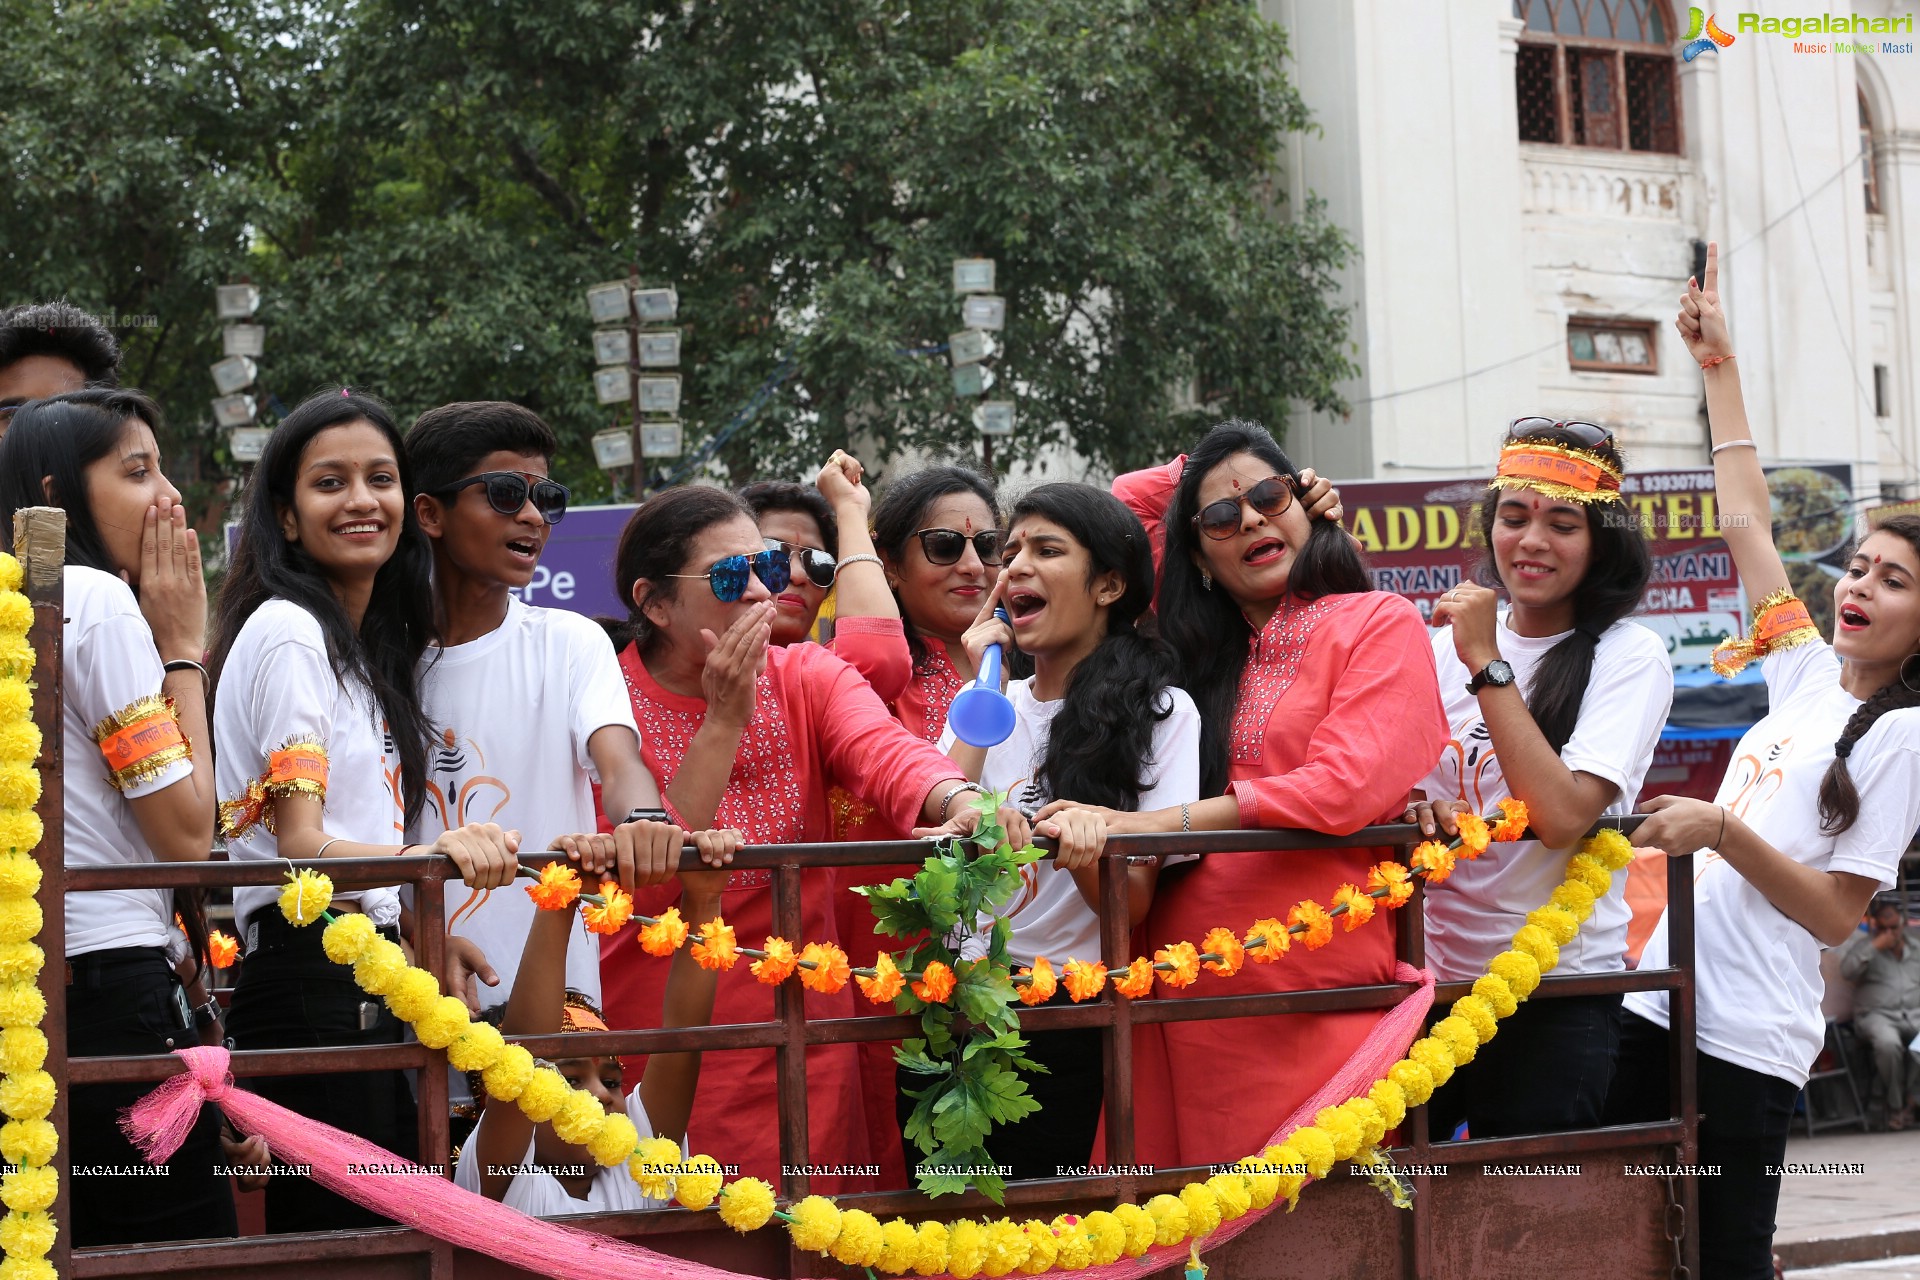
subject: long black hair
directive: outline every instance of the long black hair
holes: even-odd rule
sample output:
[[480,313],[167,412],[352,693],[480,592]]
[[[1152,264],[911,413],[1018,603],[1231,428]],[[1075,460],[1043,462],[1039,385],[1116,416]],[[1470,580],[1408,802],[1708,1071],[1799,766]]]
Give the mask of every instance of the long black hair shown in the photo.
[[[1599,640],[1606,630],[1639,609],[1652,573],[1651,556],[1642,524],[1625,505],[1616,503],[1581,503],[1590,533],[1590,552],[1586,571],[1572,593],[1574,629],[1543,656],[1523,696],[1540,732],[1557,754],[1574,733],[1591,675]],[[1624,474],[1625,464],[1616,444],[1610,439],[1597,446],[1587,446],[1565,429],[1541,427],[1518,438],[1586,451],[1598,455]],[[1503,490],[1490,488],[1478,511],[1480,534],[1488,549],[1482,573],[1501,585],[1492,551],[1492,537]]]
[[[872,513],[873,536],[876,548],[891,565],[903,564],[912,535],[923,528],[928,511],[942,497],[970,492],[985,502],[996,526],[1000,523],[1000,511],[992,482],[970,467],[944,462],[888,480]],[[902,618],[907,620],[906,632],[916,669],[922,666],[929,652],[926,642],[918,633],[896,589],[894,593]]]
[[[1843,833],[1859,819],[1860,796],[1850,774],[1848,758],[1854,746],[1881,716],[1890,711],[1920,706],[1920,692],[1908,686],[1901,673],[1896,673],[1894,678],[1862,703],[1848,719],[1835,746],[1835,758],[1823,776],[1818,793],[1822,832],[1831,835]],[[1920,553],[1920,516],[1895,516],[1882,521],[1874,531],[1890,533],[1900,537]]]
[[1156,780],[1146,776],[1155,726],[1172,712],[1165,691],[1174,679],[1173,654],[1150,631],[1154,578],[1150,543],[1138,518],[1110,493],[1083,484],[1049,483],[1030,490],[1012,507],[1011,522],[1030,516],[1046,519],[1068,532],[1089,553],[1087,588],[1102,574],[1117,572],[1123,581],[1122,595],[1107,608],[1105,636],[1067,677],[1062,705],[1050,727],[1044,762],[1037,762],[1049,794],[1126,811],[1138,809],[1140,793],[1151,788]]
[[655,595],[667,601],[676,598],[680,581],[667,576],[684,571],[695,540],[708,529],[741,516],[753,521],[753,513],[742,499],[730,491],[703,485],[690,485],[675,488],[648,500],[631,516],[621,535],[615,555],[615,591],[628,610],[625,620],[601,620],[617,650],[637,642],[644,657],[657,643],[658,633],[639,607],[633,603],[633,589],[640,579],[648,580]]
[[[162,424],[161,412],[153,401],[136,390],[90,388],[29,402],[13,414],[10,426],[0,444],[0,540],[11,547],[12,514],[19,509],[53,503],[67,512],[65,562],[117,575],[122,567],[112,562],[89,503],[85,469],[117,448],[134,419],[146,423],[158,437]],[[51,478],[51,492],[42,489],[44,478]]]
[[[244,624],[267,601],[281,597],[308,611],[320,624],[336,676],[363,679],[377,700],[400,760],[406,821],[417,818],[424,804],[432,727],[417,696],[416,665],[434,635],[429,545],[416,521],[403,441],[387,405],[371,395],[328,388],[301,402],[271,433],[241,504],[239,537],[219,599],[209,661],[217,693],[219,673]],[[377,571],[368,605],[357,632],[321,569],[306,549],[284,537],[279,518],[294,505],[295,480],[305,449],[323,430],[365,422],[388,438],[403,482],[403,525],[393,554]]]
[[[1192,449],[1167,515],[1158,612],[1160,632],[1175,653],[1180,685],[1194,698],[1202,720],[1202,794],[1217,795],[1227,786],[1228,743],[1241,680],[1257,635],[1238,603],[1223,590],[1208,587],[1197,562],[1203,551],[1193,519],[1198,513],[1197,495],[1206,476],[1236,454],[1248,452],[1300,487],[1300,474],[1266,429],[1255,422],[1235,419],[1216,424]],[[1288,579],[1287,594],[1309,600],[1328,595],[1367,592],[1373,587],[1359,550],[1337,522],[1315,519],[1307,542],[1297,551]]]

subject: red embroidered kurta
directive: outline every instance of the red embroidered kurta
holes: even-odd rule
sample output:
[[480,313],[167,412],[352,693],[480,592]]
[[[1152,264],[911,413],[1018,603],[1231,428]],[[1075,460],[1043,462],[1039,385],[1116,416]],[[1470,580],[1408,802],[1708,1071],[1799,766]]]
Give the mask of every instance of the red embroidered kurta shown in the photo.
[[[737,828],[754,844],[820,842],[830,838],[826,788],[837,782],[872,798],[887,820],[903,826],[914,822],[930,790],[960,773],[944,756],[901,729],[856,670],[819,646],[805,644],[772,649],[714,826]],[[706,1053],[689,1129],[697,1149],[779,1185],[777,1085],[773,1050],[763,1049]],[[865,1163],[868,1147],[854,1046],[821,1046],[807,1052],[810,1158],[814,1164]],[[642,759],[664,788],[674,777],[706,712],[705,700],[671,693],[654,681],[631,646],[620,656],[640,734]],[[607,938],[602,955],[603,988],[610,1025],[618,1027],[658,1026],[669,965],[640,952],[635,929]],[[772,931],[772,872],[744,871],[732,874],[722,898],[722,911],[743,945],[756,946]],[[744,961],[718,978],[715,1024],[768,1020],[773,1016],[773,990],[756,982]],[[833,874],[825,869],[803,877],[803,932],[789,942],[839,941],[831,900]],[[851,1017],[858,995],[851,984],[838,994],[804,993],[808,1018]],[[651,915],[679,900],[677,883],[636,895],[636,910]],[[876,1181],[815,1179],[813,1190],[872,1190]]]
[[[1340,834],[1399,817],[1410,789],[1437,761],[1449,733],[1436,683],[1428,632],[1415,606],[1398,595],[1372,592],[1285,602],[1261,631],[1241,681],[1230,741],[1229,791],[1238,800],[1243,828],[1300,828]],[[1374,1010],[1165,1024],[1136,1029],[1137,1160],[1164,1166],[1229,1162],[1259,1150],[1273,1130],[1345,1062],[1380,1017]],[[1243,931],[1258,917],[1285,918],[1289,907],[1306,897],[1327,905],[1340,884],[1364,885],[1369,865],[1395,856],[1391,847],[1297,853],[1214,854],[1163,881],[1145,925],[1149,945],[1199,940],[1216,925]],[[1181,991],[1156,985],[1161,999],[1390,982],[1394,957],[1394,918],[1383,911],[1373,922],[1313,953],[1298,945],[1275,965],[1249,965],[1230,981],[1204,980]],[[1117,480],[1114,491],[1155,527],[1178,475],[1177,464]]]
[[[897,1088],[894,1042],[870,1042],[860,1046],[861,1085],[870,1142],[867,1162],[880,1164],[886,1186],[908,1185],[894,1100]],[[927,654],[911,662],[911,679],[889,699],[892,711],[904,727],[930,744],[937,744],[944,730],[948,708],[964,683],[953,668],[944,644],[936,640],[927,643]],[[887,882],[916,873],[917,863],[837,868],[835,910],[845,948],[855,966],[869,965],[880,950],[900,951],[907,941],[876,933],[867,899],[852,891],[858,886]],[[836,787],[831,794],[836,841],[874,841],[906,839],[912,828],[892,829],[874,807],[852,792]],[[856,1000],[859,1013],[876,1016],[892,1013],[892,1009]]]

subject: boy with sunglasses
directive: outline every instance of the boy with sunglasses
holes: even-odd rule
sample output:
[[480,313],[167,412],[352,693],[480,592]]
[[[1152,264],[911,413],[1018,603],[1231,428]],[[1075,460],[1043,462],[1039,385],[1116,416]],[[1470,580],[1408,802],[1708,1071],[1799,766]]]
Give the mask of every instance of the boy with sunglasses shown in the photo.
[[[557,443],[549,427],[532,411],[508,402],[465,402],[422,413],[406,437],[416,514],[433,547],[435,610],[440,642],[422,660],[419,696],[441,736],[431,764],[428,805],[414,840],[427,840],[469,821],[492,821],[524,832],[529,848],[562,847],[585,859],[589,871],[612,870],[628,885],[665,878],[678,863],[683,833],[665,823],[656,782],[640,760],[638,734],[616,660],[599,625],[575,613],[526,605],[512,593],[529,585],[552,526],[563,519],[570,494],[547,474]],[[536,911],[527,896],[512,889],[488,896],[449,894],[448,989],[477,1010],[505,998]],[[568,949],[566,985],[599,1000],[599,938],[582,930]],[[608,814],[649,811],[649,819],[616,826],[614,862],[603,868],[599,849],[572,837],[597,830],[592,783],[599,780]],[[475,978],[501,994],[482,996]]]

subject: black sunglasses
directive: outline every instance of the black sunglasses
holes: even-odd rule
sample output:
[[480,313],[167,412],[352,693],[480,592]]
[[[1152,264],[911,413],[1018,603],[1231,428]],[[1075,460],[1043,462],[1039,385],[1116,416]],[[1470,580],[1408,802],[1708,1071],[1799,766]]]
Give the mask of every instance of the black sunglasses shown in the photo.
[[931,528],[918,531],[912,536],[919,538],[924,553],[929,563],[938,566],[952,565],[960,561],[970,541],[983,565],[996,566],[1001,563],[1005,533],[997,529],[984,529],[970,536],[960,531],[943,528]]
[[777,550],[768,550],[752,555],[738,554],[715,561],[705,573],[663,575],[672,578],[703,578],[707,580],[716,598],[723,603],[739,602],[747,589],[750,573],[758,578],[772,593],[784,590],[790,583],[790,558]]
[[570,496],[568,488],[549,478],[527,473],[502,471],[481,473],[464,479],[441,491],[442,496],[452,495],[473,485],[483,485],[488,504],[497,513],[510,516],[518,514],[530,497],[545,523],[551,525],[559,523],[565,515]]
[[1510,424],[1507,436],[1509,442],[1551,430],[1560,430],[1572,435],[1582,448],[1595,448],[1612,441],[1614,434],[1611,429],[1592,423],[1578,420],[1558,421],[1540,416],[1530,416],[1516,419]]
[[768,538],[765,542],[768,550],[784,552],[790,559],[792,566],[802,573],[817,587],[824,589],[833,586],[837,573],[837,562],[834,556],[825,550]]
[[1191,520],[1204,535],[1213,540],[1227,540],[1236,535],[1241,525],[1241,507],[1243,502],[1264,517],[1273,518],[1285,512],[1292,503],[1294,492],[1293,480],[1286,476],[1273,476],[1254,485],[1243,494],[1213,502],[1202,508]]

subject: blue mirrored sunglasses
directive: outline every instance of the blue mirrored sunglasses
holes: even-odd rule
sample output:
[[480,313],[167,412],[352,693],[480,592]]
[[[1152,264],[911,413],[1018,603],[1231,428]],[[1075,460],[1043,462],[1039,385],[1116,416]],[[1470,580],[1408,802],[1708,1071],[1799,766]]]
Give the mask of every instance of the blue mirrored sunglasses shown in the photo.
[[750,573],[758,578],[771,592],[781,592],[791,582],[791,561],[787,554],[779,550],[768,550],[750,556],[743,554],[730,556],[717,561],[703,574],[671,574],[663,576],[674,578],[703,578],[707,580],[716,598],[723,603],[739,602],[747,589]]

